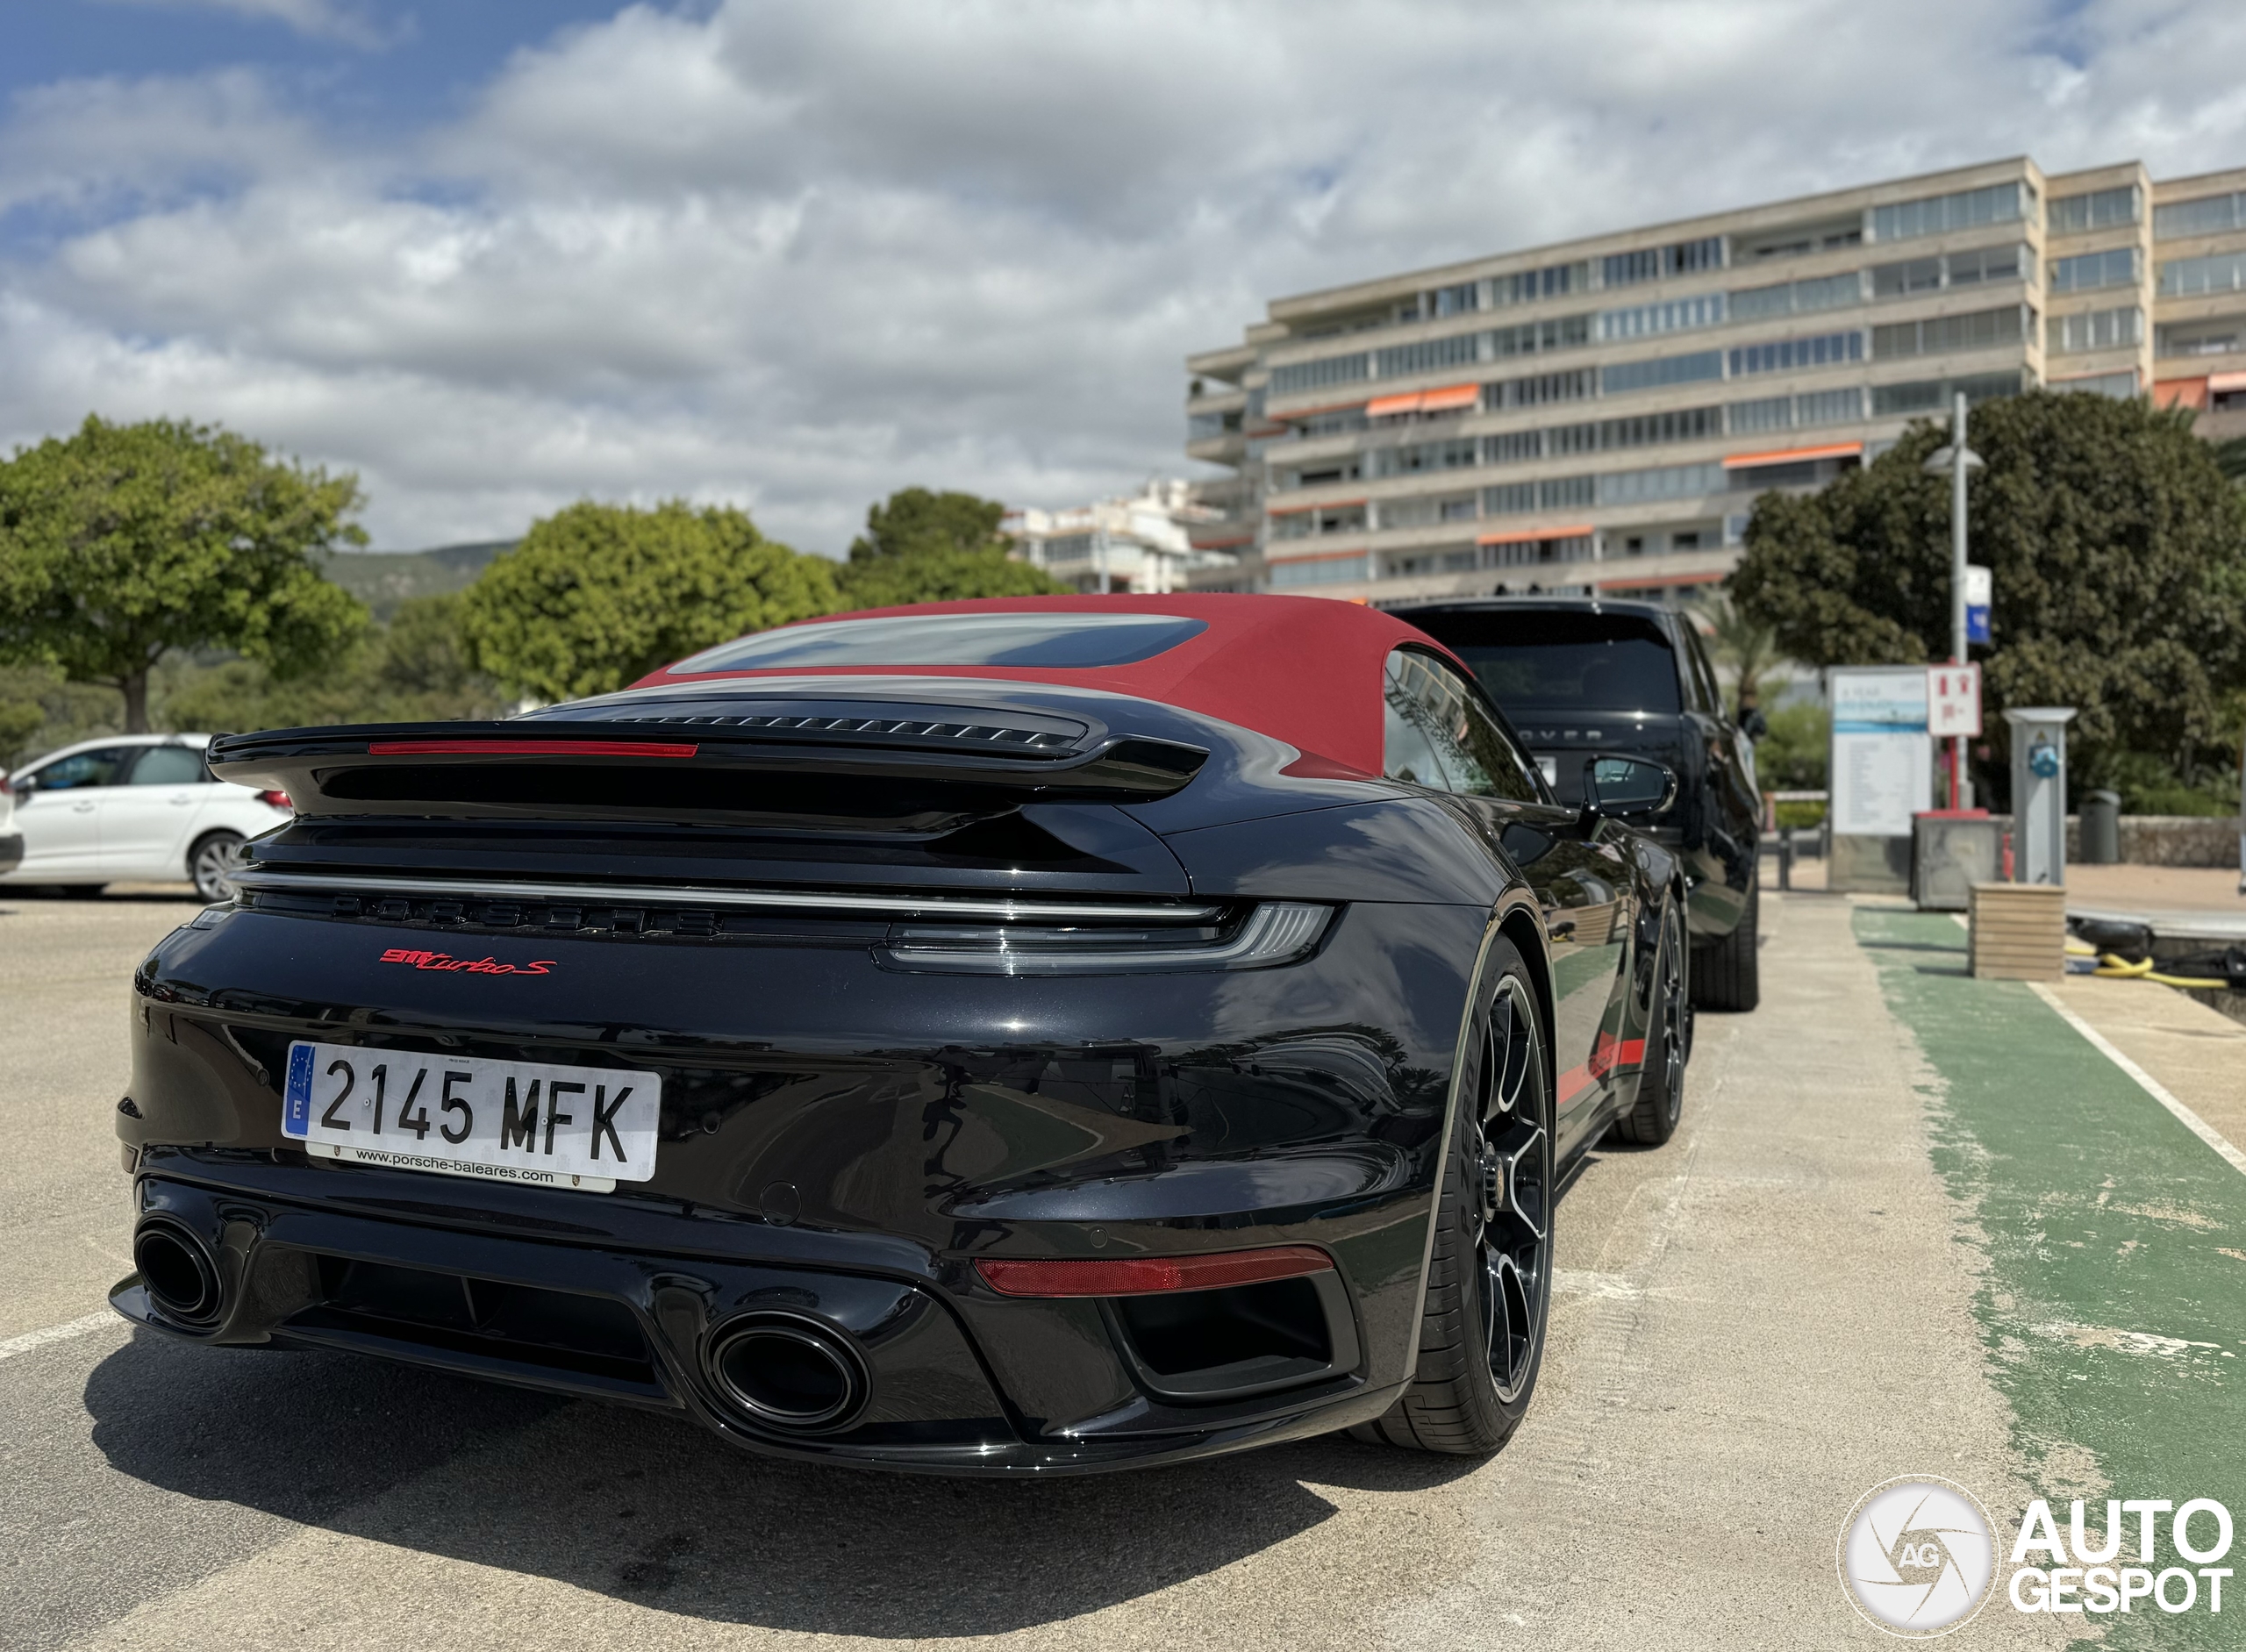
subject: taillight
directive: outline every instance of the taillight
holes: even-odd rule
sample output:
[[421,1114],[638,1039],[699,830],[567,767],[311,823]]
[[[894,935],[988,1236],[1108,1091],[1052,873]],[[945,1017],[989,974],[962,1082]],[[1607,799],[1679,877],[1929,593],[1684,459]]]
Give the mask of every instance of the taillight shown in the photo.
[[286,792],[276,790],[268,790],[256,793],[258,800],[277,809],[292,811],[291,800]]
[[1255,1284],[1327,1271],[1334,1267],[1331,1257],[1320,1248],[1297,1245],[1167,1258],[1127,1257],[1112,1259],[1019,1260],[982,1257],[974,1263],[978,1275],[995,1291],[1008,1296],[1046,1298],[1119,1297],[1207,1290]]
[[876,955],[889,968],[914,972],[1013,975],[1114,975],[1264,968],[1298,961],[1316,950],[1334,910],[1320,904],[1270,902],[1260,905],[1228,932],[1210,926],[1041,927],[1026,925],[983,928],[905,925],[894,928]]

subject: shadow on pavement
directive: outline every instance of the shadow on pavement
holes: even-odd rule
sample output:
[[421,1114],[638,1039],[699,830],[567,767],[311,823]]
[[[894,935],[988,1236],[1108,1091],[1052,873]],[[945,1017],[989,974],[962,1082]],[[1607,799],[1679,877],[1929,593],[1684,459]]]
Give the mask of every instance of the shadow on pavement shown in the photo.
[[96,1444],[115,1470],[186,1498],[232,1503],[361,1538],[523,1572],[698,1619],[809,1632],[899,1637],[986,1635],[1069,1619],[1211,1572],[1316,1527],[1337,1511],[1313,1485],[1399,1492],[1423,1491],[1473,1471],[1482,1459],[1423,1457],[1331,1436],[1184,1467],[1041,1482],[945,1479],[769,1462],[729,1448],[676,1416],[572,1402],[328,1353],[194,1348],[143,1332],[91,1372],[84,1393]]

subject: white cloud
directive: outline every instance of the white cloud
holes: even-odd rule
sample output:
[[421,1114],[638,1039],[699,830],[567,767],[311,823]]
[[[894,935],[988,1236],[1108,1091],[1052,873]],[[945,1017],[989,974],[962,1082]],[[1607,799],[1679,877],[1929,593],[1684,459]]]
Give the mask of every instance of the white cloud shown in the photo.
[[330,40],[365,50],[378,50],[393,44],[411,28],[410,19],[386,27],[368,14],[364,9],[335,0],[108,0],[111,4],[166,9],[218,11],[248,19],[277,23],[306,38]]
[[88,410],[210,417],[366,477],[377,540],[399,545],[504,533],[577,496],[731,497],[805,547],[839,550],[873,498],[910,483],[969,487],[1021,503],[1063,503],[1181,468],[1183,354],[1229,341],[1275,295],[1649,220],[2025,151],[2055,169],[2140,155],[2165,175],[2246,162],[2246,94],[2228,69],[2246,50],[2246,13],[2217,4],[2092,4],[2056,20],[2027,0],[1865,7],[1836,0],[1638,0],[1550,8],[1317,0],[1205,4],[739,1],[688,15],[640,5],[519,51],[454,123],[379,147],[331,132],[249,77],[55,85],[23,100],[0,140],[0,203],[56,204],[85,216],[0,266],[0,440],[69,426]]

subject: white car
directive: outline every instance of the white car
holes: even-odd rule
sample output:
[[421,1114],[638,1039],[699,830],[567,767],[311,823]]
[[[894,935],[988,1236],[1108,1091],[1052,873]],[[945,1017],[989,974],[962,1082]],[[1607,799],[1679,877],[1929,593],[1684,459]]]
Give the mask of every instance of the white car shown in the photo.
[[283,792],[257,790],[214,779],[204,762],[208,734],[116,735],[83,741],[45,755],[17,773],[8,784],[14,811],[12,827],[0,813],[0,867],[6,865],[5,837],[20,833],[21,860],[0,875],[0,883],[60,885],[89,895],[110,882],[190,880],[204,900],[217,902],[232,898],[232,875],[242,841],[291,818],[289,800]]

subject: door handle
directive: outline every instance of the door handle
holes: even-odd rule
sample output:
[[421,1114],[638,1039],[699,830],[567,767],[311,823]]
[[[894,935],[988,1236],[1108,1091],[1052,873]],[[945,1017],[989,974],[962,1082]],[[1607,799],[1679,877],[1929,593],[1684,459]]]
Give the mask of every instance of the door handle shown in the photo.
[[72,805],[73,812],[82,813],[93,812],[97,805],[91,802],[78,802]]
[[192,803],[193,799],[190,796],[184,794],[172,796],[168,801],[172,806],[184,806]]

